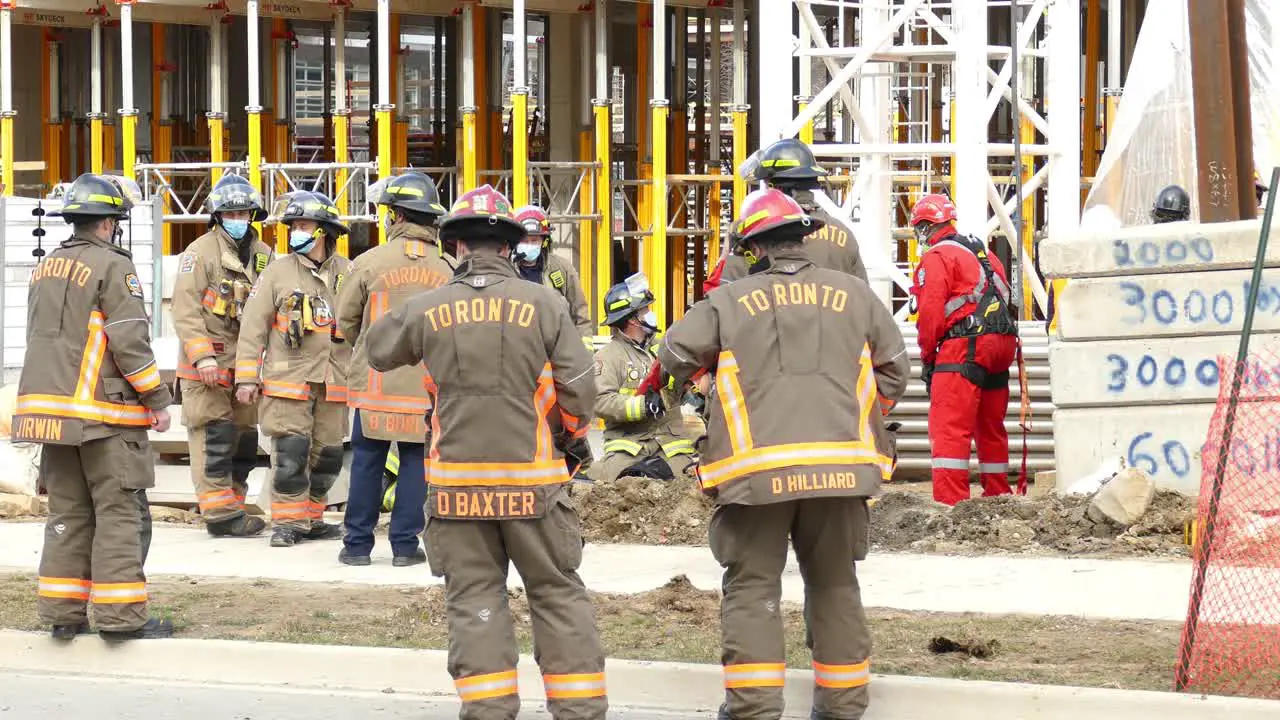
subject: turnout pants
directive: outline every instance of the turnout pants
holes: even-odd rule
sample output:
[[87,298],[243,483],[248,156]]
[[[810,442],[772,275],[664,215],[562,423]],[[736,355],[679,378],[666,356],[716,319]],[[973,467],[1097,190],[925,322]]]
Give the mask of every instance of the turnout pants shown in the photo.
[[140,628],[148,619],[146,579],[143,568],[151,540],[151,517],[145,490],[154,484],[154,464],[145,433],[130,433],[85,442],[82,446],[43,445],[40,473],[49,495],[49,515],[39,570],[37,611],[42,622],[57,625],[79,625],[87,620],[87,604],[93,603],[95,624],[99,630],[128,631]]
[[576,571],[581,561],[583,544],[578,517],[562,491],[541,519],[500,521],[428,519],[426,534],[427,555],[433,574],[444,577],[449,635],[449,668],[462,703],[460,720],[513,720],[520,709],[516,669],[518,652],[507,592],[508,565],[513,562],[523,581],[531,611],[535,658],[542,672],[549,712],[554,720],[605,720],[607,708],[603,653],[585,586]]
[[788,537],[794,547],[805,586],[807,618],[810,628],[814,680],[813,715],[821,720],[860,720],[867,707],[871,642],[853,562],[859,547],[865,547],[866,523],[865,498],[843,497],[797,500],[765,505],[725,505],[717,508],[710,524],[710,544],[713,555],[724,569],[721,616],[722,648],[726,698],[719,717],[735,720],[776,720],[782,716],[786,653],[781,605],[781,577],[787,558]]
[[[392,441],[367,438],[362,431],[361,411],[357,411],[351,436],[353,455],[349,494],[344,517],[345,530],[344,543],[349,552],[355,555],[369,555],[375,543],[374,532],[383,500],[382,479]],[[420,536],[425,526],[426,484],[424,462],[425,444],[397,442],[400,462],[395,491],[396,496],[391,515],[389,538],[394,556],[410,556],[416,552]]]
[[232,389],[220,387],[211,388],[198,381],[181,379],[182,420],[189,430],[189,447],[192,478],[202,515],[206,522],[220,522],[234,519],[243,514],[249,474],[256,465],[258,449],[257,408],[236,403]]
[[300,532],[308,532],[313,522],[320,523],[326,504],[326,494],[336,481],[342,467],[344,438],[348,413],[346,403],[327,401],[323,384],[311,383],[309,400],[297,400],[266,396],[261,397],[259,412],[263,429],[273,438],[272,469],[272,519],[274,524],[293,528]]
[[[1007,381],[992,389],[984,389],[957,372],[936,371],[932,380],[928,426],[932,457],[933,496],[936,501],[952,506],[970,498],[969,458],[971,441],[976,444],[984,497],[1011,493],[1008,477],[1008,432],[1004,425],[1010,394]],[[977,337],[973,360],[989,373],[1007,373],[1016,355],[1016,337],[991,334]],[[969,339],[955,338],[944,342],[939,351],[937,365],[964,363],[967,354]]]
[[665,460],[675,477],[679,477],[688,472],[695,459],[693,441],[687,438],[671,437],[663,439],[652,439],[636,441],[618,438],[604,442],[604,457],[584,472],[594,482],[615,481],[626,469],[647,457],[660,457]]

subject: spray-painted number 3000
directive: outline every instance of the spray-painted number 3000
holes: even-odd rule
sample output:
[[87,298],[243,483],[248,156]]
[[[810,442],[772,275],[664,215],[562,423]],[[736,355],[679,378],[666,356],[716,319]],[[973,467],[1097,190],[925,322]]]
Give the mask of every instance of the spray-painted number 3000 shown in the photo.
[[[1140,468],[1153,477],[1157,475],[1160,469],[1160,465],[1156,457],[1143,450],[1141,446],[1154,435],[1150,432],[1144,432],[1134,437],[1128,446],[1127,457],[1127,464],[1132,467]],[[1180,441],[1172,440],[1161,444],[1160,449],[1165,465],[1171,473],[1180,478],[1187,476],[1191,469],[1191,455]]]

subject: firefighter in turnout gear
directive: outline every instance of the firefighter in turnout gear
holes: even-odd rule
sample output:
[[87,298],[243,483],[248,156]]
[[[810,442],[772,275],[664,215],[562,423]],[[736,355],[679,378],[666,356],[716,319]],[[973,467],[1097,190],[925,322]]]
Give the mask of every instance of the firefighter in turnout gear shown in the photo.
[[714,369],[716,379],[699,471],[701,487],[718,505],[710,524],[709,546],[724,570],[721,619],[726,696],[720,718],[778,718],[782,715],[785,650],[780,591],[789,537],[803,572],[811,628],[814,684],[812,718],[858,720],[867,707],[871,642],[856,580],[855,561],[865,558],[869,534],[867,501],[891,474],[891,442],[875,418],[904,394],[910,369],[902,335],[889,311],[861,278],[816,266],[806,252],[803,238],[819,226],[795,201],[777,190],[765,189],[747,196],[736,232],[762,269],[707,296],[666,333],[657,357],[680,387],[704,369]]
[[525,228],[526,238],[516,247],[515,256],[520,276],[529,281],[546,285],[563,297],[569,306],[571,318],[581,334],[589,351],[594,349],[591,340],[595,331],[579,276],[571,264],[551,252],[550,244],[551,228],[545,211],[540,207],[529,205],[515,211],[515,219]]
[[[778,189],[795,200],[809,216],[821,222],[821,228],[805,239],[805,249],[814,265],[840,271],[868,281],[867,271],[861,257],[857,241],[844,226],[818,207],[812,193],[819,187],[819,180],[827,176],[826,171],[818,165],[812,152],[807,145],[796,139],[789,138],[780,140],[757,152],[743,164],[739,171],[750,183],[764,182],[767,187]],[[717,284],[731,282],[747,275],[754,259],[745,255],[741,244],[735,243],[737,251],[725,256],[717,278]]]
[[604,421],[604,457],[586,474],[594,481],[612,481],[621,476],[637,476],[669,480],[688,472],[695,461],[693,440],[683,435],[679,396],[673,390],[650,391],[646,396],[635,393],[656,358],[652,343],[657,330],[655,314],[649,309],[654,300],[645,277],[637,274],[610,289],[605,297],[606,322],[613,330],[612,340],[595,355],[595,369],[598,392],[595,402],[595,414]]
[[262,396],[258,415],[263,429],[273,440],[272,467],[272,547],[289,547],[301,539],[334,539],[341,535],[340,526],[322,522],[327,493],[341,472],[347,417],[347,370],[352,351],[336,321],[334,308],[351,263],[335,251],[338,237],[348,232],[331,201],[319,193],[298,191],[289,198],[280,220],[289,226],[289,254],[271,263],[258,279],[249,295],[237,349],[235,372],[237,401],[248,406]]
[[260,240],[257,229],[250,224],[264,221],[267,216],[260,193],[239,175],[224,175],[208,195],[209,231],[193,242],[181,256],[173,296],[174,325],[181,344],[177,374],[182,392],[182,422],[188,429],[192,478],[205,526],[210,535],[244,537],[260,534],[266,527],[264,519],[246,514],[244,507],[248,476],[256,464],[258,451],[257,407],[235,402],[234,364],[242,314],[252,285],[274,257],[271,248]]
[[395,566],[412,566],[427,560],[418,539],[425,526],[424,442],[429,435],[426,420],[431,408],[421,367],[405,367],[385,374],[369,368],[364,330],[390,311],[419,293],[439,287],[452,278],[456,262],[440,248],[436,220],[445,213],[432,180],[423,174],[413,172],[391,178],[376,201],[387,208],[387,243],[369,249],[355,260],[338,302],[338,326],[354,349],[349,373],[350,393],[348,404],[356,410],[351,436],[353,455],[350,488],[344,519],[344,546],[338,560],[349,565],[369,565],[375,529],[383,499],[383,479],[392,442],[397,446],[396,502],[391,509],[389,536]]
[[552,416],[558,417],[564,433],[581,438],[588,432],[596,390],[591,361],[561,297],[549,288],[520,280],[510,255],[525,232],[502,195],[486,184],[459,197],[441,224],[442,239],[457,241],[459,264],[455,277],[444,287],[418,295],[366,330],[370,367],[383,372],[423,364],[434,407],[425,539],[432,573],[444,577],[449,631],[449,668],[462,703],[461,720],[515,719],[520,706],[517,684],[517,644],[507,600],[508,564],[514,562],[530,600],[536,658],[542,671],[549,713],[557,720],[604,720],[607,708],[603,653],[586,589],[577,572],[583,544],[578,517],[567,496],[570,475],[553,432]]
[[975,441],[984,496],[1008,494],[1008,433],[1004,424],[1009,402],[1009,369],[1016,359],[1019,341],[1006,272],[999,259],[989,254],[981,240],[959,234],[954,225],[957,209],[944,195],[930,194],[917,201],[909,221],[921,246],[927,247],[914,274],[911,294],[917,321],[922,377],[930,397],[928,426],[932,457],[933,499],[949,506],[970,498],[969,458],[971,441]]
[[145,563],[153,531],[146,490],[154,486],[154,463],[147,430],[167,431],[172,393],[161,379],[150,344],[150,328],[142,285],[129,252],[117,245],[133,202],[112,178],[85,173],[69,188],[60,214],[74,229],[73,235],[34,267],[28,291],[27,352],[20,379],[13,428],[13,441],[43,444],[39,473],[49,497],[49,515],[39,570],[37,611],[41,620],[52,625],[54,639],[67,640],[88,629],[87,604],[93,602],[95,623],[104,640],[167,637],[174,633],[171,622],[148,617]]

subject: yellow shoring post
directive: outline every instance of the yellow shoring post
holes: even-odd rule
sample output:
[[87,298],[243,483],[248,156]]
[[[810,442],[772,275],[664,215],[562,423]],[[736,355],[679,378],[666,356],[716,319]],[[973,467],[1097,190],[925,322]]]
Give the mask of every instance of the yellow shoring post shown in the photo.
[[14,191],[14,118],[16,114],[12,107],[12,80],[11,75],[12,53],[12,27],[14,2],[10,0],[0,0],[0,51],[4,56],[0,63],[4,70],[4,77],[0,78],[0,117],[0,196],[12,196]]
[[[579,214],[585,217],[579,221],[579,250],[578,267],[583,289],[588,297],[595,297],[595,291],[593,286],[595,266],[594,259],[595,244],[593,234],[593,222],[584,216],[591,214],[595,199],[592,195],[592,170],[584,168],[581,183],[579,187]],[[579,149],[578,156],[581,162],[590,162],[592,153],[591,130],[585,129],[579,132]]]
[[[529,175],[528,162],[528,113],[527,108],[528,88],[513,88],[511,94],[513,106],[512,131],[513,172],[512,183],[512,202],[514,207],[521,207],[528,204]],[[517,35],[516,51],[521,50],[518,34]]]
[[596,206],[600,217],[596,231],[595,272],[598,291],[596,296],[598,335],[609,336],[610,330],[605,324],[604,296],[611,284],[612,250],[612,216],[611,157],[612,123],[610,101],[606,98],[599,98],[593,101],[596,174]]
[[[812,145],[814,141],[814,119],[812,118],[802,126],[799,135],[799,140],[808,145]],[[807,100],[800,100],[798,107],[800,113],[803,113],[809,104]]]
[[747,193],[747,187],[746,180],[740,176],[740,170],[747,158],[747,141],[748,137],[747,124],[747,115],[748,107],[740,105],[732,108],[733,133],[734,200],[733,217],[737,217]]
[[[1034,237],[1035,220],[1034,215],[1035,207],[1034,194],[1025,194],[1021,210],[1022,226],[1021,238],[1023,257],[1030,264],[1035,256]],[[1021,311],[1023,320],[1034,320],[1034,308],[1035,302],[1030,280],[1028,279],[1024,269],[1020,268],[1022,276],[1024,302]],[[1024,153],[1021,159],[1021,171],[1019,181],[1025,185],[1034,175],[1035,156]],[[1020,142],[1025,146],[1035,143],[1036,133],[1034,127],[1025,115],[1021,117]]]
[[477,141],[476,108],[472,106],[462,110],[462,161],[463,192],[469,191],[478,187],[477,166]]
[[657,317],[659,330],[665,330],[668,324],[667,317],[668,306],[667,289],[668,279],[667,275],[668,253],[667,241],[668,207],[667,166],[667,121],[670,108],[666,100],[652,101],[652,134],[653,142],[652,155],[651,208],[652,226],[650,238],[650,262],[652,273],[648,278],[653,286],[654,310]]
[[[954,143],[956,138],[957,106],[956,95],[952,91],[949,104],[949,122],[948,141]],[[955,153],[950,154],[949,169],[950,180],[949,187],[949,197],[953,199],[956,197],[957,187],[957,157]]]
[[[716,181],[711,184],[708,202],[709,230],[705,259],[708,272],[719,262],[721,239],[721,182]],[[722,175],[721,169],[718,163],[709,167],[709,175]]]

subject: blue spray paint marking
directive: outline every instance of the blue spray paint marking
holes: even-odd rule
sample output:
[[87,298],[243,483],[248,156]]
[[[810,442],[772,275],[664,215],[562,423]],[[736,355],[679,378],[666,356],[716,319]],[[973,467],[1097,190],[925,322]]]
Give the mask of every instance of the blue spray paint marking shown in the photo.
[[1164,264],[1182,264],[1189,260],[1197,262],[1211,262],[1214,258],[1214,249],[1209,240],[1203,237],[1196,237],[1189,240],[1178,239],[1137,241],[1135,250],[1128,240],[1118,239],[1113,242],[1113,259],[1119,268],[1135,267],[1152,267]]
[[1178,478],[1186,477],[1192,471],[1191,455],[1183,444],[1177,440],[1171,440],[1157,445],[1157,441],[1146,442],[1154,437],[1152,432],[1143,432],[1133,437],[1128,446],[1127,455],[1127,464],[1132,467],[1140,468],[1153,478],[1164,468]]
[[[1224,326],[1232,323],[1236,305],[1244,306],[1244,300],[1249,294],[1251,282],[1243,281],[1239,303],[1232,292],[1225,289],[1217,291],[1211,298],[1201,289],[1192,289],[1180,298],[1168,289],[1158,289],[1149,294],[1143,286],[1130,280],[1119,283],[1123,303],[1134,310],[1124,317],[1127,323],[1133,325],[1145,324],[1150,318],[1160,325],[1169,326],[1182,319],[1188,324],[1195,325],[1203,324]],[[1256,308],[1258,312],[1280,315],[1280,286],[1265,284],[1259,290]]]
[[1280,434],[1274,431],[1259,437],[1253,437],[1238,435],[1232,440],[1229,460],[1235,470],[1243,474],[1253,474],[1280,471]]
[[[1129,385],[1130,369],[1135,368],[1134,377],[1142,388],[1158,385],[1162,387],[1181,388],[1188,384],[1189,375],[1194,376],[1194,381],[1203,387],[1217,389],[1219,382],[1219,369],[1216,359],[1203,359],[1196,363],[1193,373],[1188,371],[1188,362],[1182,357],[1172,356],[1161,369],[1156,358],[1151,355],[1142,355],[1135,364],[1127,357],[1112,352],[1105,358],[1111,365],[1107,387],[1108,392],[1118,394],[1124,392]],[[1262,388],[1261,382],[1273,382],[1280,387],[1280,363],[1277,367],[1266,369],[1264,380],[1258,373],[1252,374],[1246,369],[1245,386]]]

